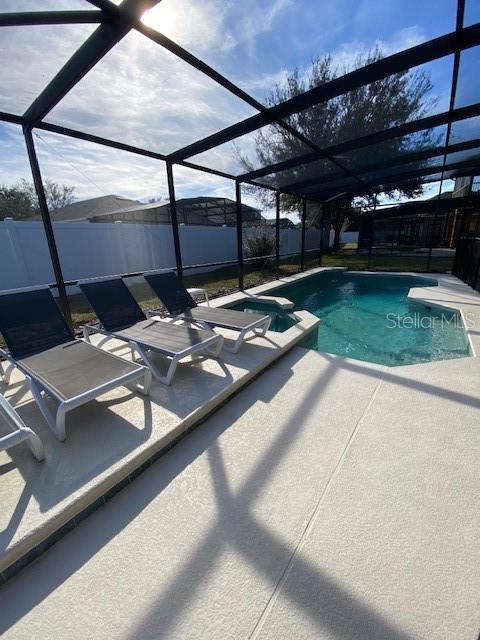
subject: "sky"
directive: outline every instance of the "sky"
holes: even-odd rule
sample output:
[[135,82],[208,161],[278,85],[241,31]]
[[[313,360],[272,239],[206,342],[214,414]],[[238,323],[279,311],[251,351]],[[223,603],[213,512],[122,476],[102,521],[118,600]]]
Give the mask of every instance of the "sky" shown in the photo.
[[[262,103],[276,83],[296,67],[304,75],[315,57],[330,54],[338,70],[353,69],[357,56],[377,46],[388,55],[455,29],[456,0],[297,0],[164,0],[144,16],[144,23],[159,30],[236,83]],[[92,69],[47,117],[48,121],[167,154],[254,114],[254,109],[202,74],[136,32],[131,32]],[[73,186],[78,199],[113,193],[131,198],[168,197],[164,163],[39,131],[36,141],[43,177]],[[0,110],[21,114],[72,53],[94,31],[95,25],[59,25],[27,27],[7,27],[0,29],[0,58],[8,63],[0,65]],[[29,175],[22,139],[15,126],[0,124],[0,182],[9,184]],[[205,173],[175,167],[177,197],[208,195],[234,197],[233,183]],[[432,93],[439,111],[448,107],[452,57],[427,65],[434,87]],[[93,8],[84,0],[3,0],[1,10]],[[214,168],[235,173],[243,171],[231,142],[194,159]],[[478,49],[469,51],[461,70],[460,98],[462,106],[478,99],[472,92]],[[254,136],[249,134],[236,141],[237,148],[255,161]],[[467,15],[472,22],[480,18],[476,14],[476,0],[467,0]],[[260,204],[248,193],[244,200],[254,206]]]

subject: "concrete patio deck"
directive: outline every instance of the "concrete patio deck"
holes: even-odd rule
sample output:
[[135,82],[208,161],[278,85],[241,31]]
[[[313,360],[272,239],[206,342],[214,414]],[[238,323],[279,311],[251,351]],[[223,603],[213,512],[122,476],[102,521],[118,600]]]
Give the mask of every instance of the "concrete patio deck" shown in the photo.
[[[236,355],[222,350],[221,359],[208,359],[180,364],[172,386],[155,383],[148,397],[120,387],[73,411],[67,421],[67,441],[58,442],[48,428],[21,374],[15,370],[10,385],[0,384],[0,390],[16,409],[27,424],[32,426],[45,444],[46,460],[38,464],[24,444],[0,453],[0,583],[76,524],[107,497],[132,479],[133,475],[151,463],[151,459],[173,444],[178,438],[279,357],[318,325],[319,319],[306,312],[298,312],[299,322],[283,333],[267,332],[267,336],[250,339]],[[130,352],[127,344],[112,340],[106,347],[112,352],[130,358]],[[236,335],[232,332],[221,330],[227,342]],[[98,343],[103,337],[97,334],[91,340]]]
[[480,505],[478,453],[480,446],[480,359],[471,358],[391,369],[295,348],[256,381],[225,405],[141,476],[83,522],[56,545],[0,589],[0,631],[6,639],[187,639],[290,638],[327,640],[477,640],[480,604]]
[[[322,640],[477,640],[480,624],[480,468],[480,357],[389,368],[294,347],[256,380],[82,522],[45,553],[0,588],[0,634],[7,638],[142,639],[308,638]],[[249,376],[251,363],[271,363],[281,347],[254,341],[223,367],[214,362],[182,367],[178,388],[155,388],[151,404],[124,391],[91,406],[86,423],[81,409],[64,445],[46,438],[53,465],[32,476],[30,469],[42,469],[21,446],[6,455],[0,486],[2,536],[16,550],[25,524],[43,523],[46,514],[62,517],[67,493],[78,499],[116,473],[126,454],[138,459],[182,420],[203,409],[197,404],[205,383],[218,401],[227,386]],[[410,295],[437,305],[457,306],[467,321],[473,353],[480,353],[480,296],[454,277],[435,275],[440,287],[411,289]],[[10,391],[25,417],[35,406],[25,398],[25,387],[17,383]],[[254,293],[274,292],[262,285]],[[90,454],[75,461],[80,449]],[[197,366],[205,376],[194,375]]]

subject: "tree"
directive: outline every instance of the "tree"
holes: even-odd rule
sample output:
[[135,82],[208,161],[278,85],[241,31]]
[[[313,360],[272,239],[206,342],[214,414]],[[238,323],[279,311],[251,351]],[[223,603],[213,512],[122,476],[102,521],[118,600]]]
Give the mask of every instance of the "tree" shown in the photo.
[[[286,119],[289,124],[309,140],[322,148],[425,116],[431,109],[436,100],[427,97],[432,88],[429,76],[423,71],[404,71],[384,78],[292,115]],[[288,131],[275,124],[257,132],[255,139],[255,158],[242,154],[237,147],[236,155],[247,172],[259,166],[267,166],[306,153],[309,149]],[[325,84],[350,70],[336,67],[332,56],[316,58],[306,73],[301,74],[297,69],[287,74],[286,79],[278,83],[266,97],[267,106],[272,107],[317,86]],[[370,147],[357,150],[343,157],[336,158],[345,168],[354,170],[377,161],[437,145],[440,137],[431,129],[417,133],[386,141],[376,145],[374,158]],[[340,168],[328,160],[322,159],[281,172],[281,185],[312,179],[317,180],[320,191],[323,180],[346,177]],[[352,198],[330,206],[336,246],[338,246],[341,230],[347,220],[352,221],[358,214],[358,209],[352,206]],[[421,181],[408,186],[384,192],[393,197],[418,195],[422,193]],[[359,55],[352,66],[358,68],[372,63],[382,58],[382,52],[377,47],[366,54]],[[268,206],[273,204],[275,193],[253,185],[252,189]],[[299,211],[299,198],[285,197],[283,201],[289,211]],[[310,223],[316,225],[318,221],[318,210],[312,207],[312,220],[307,208],[307,215]],[[271,186],[279,187],[278,176],[263,178]],[[370,208],[374,197],[370,194],[363,199],[363,205]],[[418,161],[412,169],[419,168],[423,164]]]
[[5,185],[0,185],[0,220],[8,217],[18,219],[29,218],[36,215],[38,207],[32,201],[29,193],[20,184],[9,187]]
[[[0,185],[0,219],[7,217],[11,217],[15,219],[24,219],[33,217],[40,214],[39,204],[33,183],[23,179],[11,186]],[[74,201],[74,187],[45,180],[43,185],[48,208],[54,217],[55,210],[68,205]]]
[[74,195],[75,187],[53,182],[47,179],[43,183],[48,209],[54,215],[56,210],[71,204],[75,201]]

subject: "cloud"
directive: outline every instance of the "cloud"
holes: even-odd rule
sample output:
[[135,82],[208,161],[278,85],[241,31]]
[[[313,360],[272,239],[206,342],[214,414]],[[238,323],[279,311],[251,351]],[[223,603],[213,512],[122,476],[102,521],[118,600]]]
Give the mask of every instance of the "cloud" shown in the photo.
[[211,58],[220,52],[230,51],[240,44],[244,44],[253,57],[255,50],[255,39],[260,35],[273,29],[277,20],[287,8],[293,6],[293,0],[271,0],[260,4],[255,0],[245,0],[241,3],[237,3],[232,0],[205,0],[201,3],[196,3],[189,0],[163,0],[161,3],[146,13],[143,17],[144,22],[198,55],[206,54]]
[[254,110],[232,94],[167,51],[136,32],[131,32],[84,77],[49,115],[47,120],[74,128],[81,128],[92,133],[163,153],[169,153],[251,115]]
[[[64,98],[48,117],[50,121],[160,152],[168,153],[251,115],[253,110],[227,91],[168,52],[136,32],[131,32]],[[286,78],[288,67],[301,50],[304,61],[307,51],[326,49],[334,31],[336,43],[346,24],[339,19],[340,9],[331,8],[332,29],[318,28],[320,41],[301,40],[293,34],[276,56],[269,57],[269,35],[281,41],[293,9],[301,10],[295,0],[272,0],[260,3],[254,0],[204,0],[201,4],[189,0],[164,0],[145,17],[154,26],[218,68],[227,67],[227,75],[256,96]],[[77,198],[112,193],[138,198],[167,193],[163,163],[40,132],[43,140],[36,141],[45,177],[76,186]],[[63,25],[51,27],[2,28],[0,54],[7,63],[0,67],[0,109],[22,113],[74,51],[94,29],[94,25]],[[352,39],[336,45],[332,54],[337,65],[351,67],[359,54],[377,45],[387,55],[414,45],[427,39],[421,27],[414,25],[397,30],[390,39]],[[233,193],[232,186],[216,176],[175,167],[179,193],[211,195]],[[13,134],[14,129],[8,130],[10,138],[0,136],[3,149],[2,180],[10,182],[29,173],[22,139]],[[217,169],[235,173],[243,171],[229,142],[195,159]],[[252,158],[254,134],[237,139],[239,150]],[[16,10],[19,4],[15,0],[5,0],[1,10]],[[24,0],[21,8],[38,8],[38,0]],[[45,0],[45,8],[58,8],[61,0]],[[317,6],[313,3],[307,9],[314,12]],[[308,68],[306,63],[300,70],[305,74]],[[362,32],[348,28],[348,34]]]
[[426,40],[427,39],[423,29],[417,25],[414,25],[395,32],[390,40],[376,39],[372,42],[364,42],[357,40],[343,43],[335,50],[331,54],[334,64],[340,72],[349,71],[354,69],[359,56],[363,56],[373,49],[377,48],[382,52],[385,57],[406,49],[410,48]]
[[24,178],[30,180],[31,174],[28,160],[22,131],[20,127],[6,123],[0,122],[0,185],[10,185],[15,183]]
[[144,199],[148,197],[156,197],[167,198],[168,191],[165,166],[164,162],[124,152],[114,149],[42,131],[36,131],[34,138],[43,178],[75,187],[75,196],[78,200],[110,194],[114,194],[135,199]]
[[0,42],[0,58],[3,62],[0,66],[0,110],[18,114],[22,114],[77,49],[95,29],[95,25],[57,25],[47,26],[2,27]]

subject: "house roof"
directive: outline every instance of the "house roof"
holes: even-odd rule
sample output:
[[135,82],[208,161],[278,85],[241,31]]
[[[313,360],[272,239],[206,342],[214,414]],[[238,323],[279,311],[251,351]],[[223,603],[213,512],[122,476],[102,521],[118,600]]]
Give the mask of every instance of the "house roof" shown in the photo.
[[[142,204],[139,201],[111,194],[109,195],[79,201],[52,211],[52,218],[56,221],[69,221],[82,220],[104,214],[124,210],[133,206],[137,207]],[[36,215],[31,219],[40,219],[40,215]]]
[[[53,211],[52,218],[56,221],[70,221],[91,220],[92,218],[107,217],[119,212],[124,213],[146,212],[151,211],[161,212],[169,209],[169,201],[161,201],[146,203],[112,194],[105,196],[79,201]],[[178,209],[190,208],[199,211],[206,211],[208,206],[208,212],[214,214],[217,207],[223,209],[226,205],[233,213],[236,208],[236,202],[227,198],[207,196],[191,197],[176,200]],[[260,214],[260,210],[242,203],[243,212]],[[39,214],[30,219],[40,219]]]

